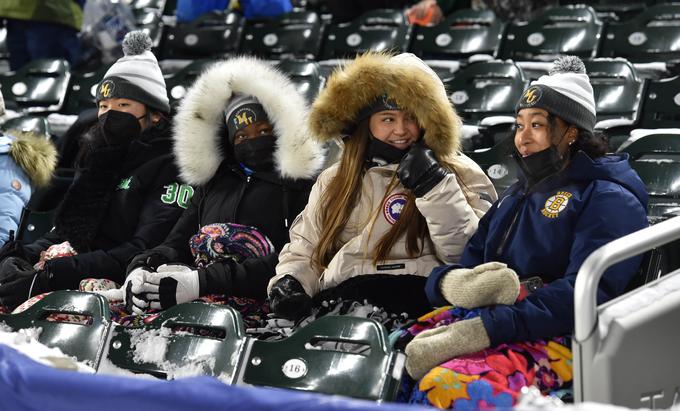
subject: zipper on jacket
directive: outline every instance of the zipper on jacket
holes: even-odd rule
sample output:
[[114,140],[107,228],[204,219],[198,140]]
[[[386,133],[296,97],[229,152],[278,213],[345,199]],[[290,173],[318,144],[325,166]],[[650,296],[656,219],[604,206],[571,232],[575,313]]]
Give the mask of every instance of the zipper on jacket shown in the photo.
[[513,212],[513,216],[510,224],[503,236],[501,242],[496,250],[496,259],[502,256],[502,254],[513,230],[517,220],[519,212],[523,203],[526,199],[529,193],[528,189],[522,196],[518,202],[515,206]]
[[236,203],[235,204],[234,211],[232,219],[232,222],[236,223],[237,222],[236,217],[238,210],[238,208],[241,202],[245,192],[251,180],[251,176],[245,176],[245,184],[241,185],[238,198]]
[[289,227],[288,216],[289,216],[288,191],[286,186],[282,184],[281,186],[282,190],[282,202],[284,217],[284,227],[287,228]]

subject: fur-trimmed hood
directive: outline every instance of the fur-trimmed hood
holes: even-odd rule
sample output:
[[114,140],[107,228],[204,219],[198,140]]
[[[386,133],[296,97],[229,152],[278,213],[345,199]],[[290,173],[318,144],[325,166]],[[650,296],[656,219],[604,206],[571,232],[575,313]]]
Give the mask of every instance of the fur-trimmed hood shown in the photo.
[[320,170],[324,159],[322,145],[312,138],[307,126],[308,104],[287,76],[264,61],[249,57],[238,57],[213,64],[200,75],[185,96],[174,119],[174,150],[181,176],[188,184],[203,185],[211,179],[224,159],[221,149],[221,129],[225,121],[223,110],[235,92],[254,96],[259,100],[273,125],[277,141],[275,156],[276,169],[283,178],[306,179],[315,177]]
[[32,133],[13,130],[6,135],[0,134],[0,152],[7,152],[17,164],[27,175],[35,187],[42,187],[47,185],[50,181],[57,163],[57,151],[54,145],[48,138]]
[[327,141],[341,136],[343,130],[354,124],[359,111],[373,102],[381,95],[385,95],[394,100],[404,110],[413,114],[424,131],[424,141],[441,159],[455,155],[459,149],[460,133],[462,122],[449,100],[443,84],[433,71],[414,55],[406,53],[395,56],[384,53],[369,52],[360,56],[332,74],[325,87],[315,101],[310,112],[310,128],[315,138],[321,141]]

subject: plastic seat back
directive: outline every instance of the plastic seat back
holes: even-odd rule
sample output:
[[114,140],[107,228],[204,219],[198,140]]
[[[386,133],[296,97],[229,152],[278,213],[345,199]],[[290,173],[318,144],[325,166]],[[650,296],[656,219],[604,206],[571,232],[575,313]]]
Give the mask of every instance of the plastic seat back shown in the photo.
[[331,25],[327,28],[321,56],[323,60],[331,59],[354,58],[358,54],[368,51],[382,51],[391,50],[397,52],[407,51],[410,39],[411,27],[407,22],[402,10],[390,9],[376,9],[368,12],[351,22]]
[[566,54],[578,56],[584,58],[595,57],[597,53],[599,40],[603,29],[603,24],[598,18],[594,10],[590,6],[579,5],[573,6],[555,7],[547,10],[541,15],[526,24],[513,24],[509,25],[501,47],[501,58],[517,60],[552,60],[558,55]]
[[50,127],[46,117],[37,115],[25,115],[9,119],[0,126],[0,130],[7,132],[11,130],[16,130],[22,132],[31,132],[36,134],[45,136],[47,138],[51,136]]
[[268,59],[295,58],[314,59],[318,56],[321,44],[323,23],[316,12],[308,11],[304,12],[291,12],[272,20],[260,21],[254,21],[246,25],[240,50],[245,53],[249,53]]
[[603,40],[602,49],[600,55],[604,57],[622,57],[636,63],[647,62],[663,62],[680,58],[680,49],[677,45],[680,41],[680,4],[657,4],[646,9],[631,19],[621,23],[611,23],[607,26]]
[[254,341],[249,354],[242,382],[250,385],[268,386],[339,395],[372,400],[393,400],[402,375],[404,355],[394,350],[388,345],[386,337],[387,332],[382,325],[372,320],[346,316],[324,316],[300,329],[293,335],[283,340],[271,342],[263,341]]
[[16,237],[16,240],[24,244],[30,244],[37,240],[52,229],[54,225],[54,218],[55,210],[41,211],[32,211],[29,207],[24,207],[22,213]]
[[[80,361],[84,362],[96,369],[99,364],[107,336],[110,324],[110,314],[107,300],[100,295],[75,291],[60,290],[52,292],[21,313],[0,315],[0,323],[5,323],[14,331],[30,328],[40,328],[41,330],[37,338],[41,343],[50,347],[56,347],[66,354],[74,356]],[[77,316],[86,321],[73,322],[73,316]]]
[[227,383],[233,382],[239,370],[246,341],[244,326],[239,313],[231,307],[195,302],[177,305],[160,313],[158,317],[140,327],[114,326],[108,349],[108,360],[116,366],[137,373],[144,373],[167,379],[190,375],[209,375],[214,376]]
[[299,92],[306,97],[309,103],[312,103],[324,85],[324,80],[321,76],[318,62],[313,62],[294,60],[282,60],[276,66],[289,76]]
[[98,69],[87,71],[75,71],[72,75],[62,112],[65,114],[76,115],[87,109],[96,107],[96,87],[110,67],[110,65],[106,65]]
[[644,183],[650,198],[650,204],[648,208],[649,220],[654,222],[663,219],[671,212],[680,210],[680,168],[680,135],[674,134],[659,134],[646,135],[631,142],[629,141],[620,146],[619,151],[628,153],[631,166],[638,174]]
[[638,121],[641,110],[642,99],[645,83],[637,74],[632,64],[626,60],[618,59],[597,59],[584,62],[594,92],[597,117],[598,121],[610,119],[625,119],[634,123]]
[[69,63],[62,59],[40,59],[31,61],[15,72],[11,72],[0,76],[0,87],[2,91],[6,108],[17,111],[36,112],[59,111],[63,106],[71,76]]
[[644,101],[640,120],[639,124],[641,128],[675,128],[680,127],[680,75],[674,77],[660,80],[650,81],[648,85],[647,91],[644,95]]
[[494,116],[515,116],[515,106],[523,91],[528,85],[528,81],[524,76],[522,69],[510,61],[488,61],[474,63],[456,72],[452,80],[445,83],[446,88],[451,92],[450,99],[459,115],[463,118],[466,123],[478,124],[484,118]]
[[476,54],[485,54],[496,57],[500,49],[501,41],[506,25],[490,10],[481,10],[463,9],[452,14],[439,24],[431,27],[418,26],[414,27],[413,42],[410,48],[412,52],[422,58],[429,59],[463,59]]
[[196,79],[202,72],[206,68],[217,61],[213,59],[196,59],[191,63],[169,76],[165,78],[167,88],[171,107],[176,107],[179,102],[184,96]]
[[240,44],[245,18],[235,13],[215,11],[203,15],[191,23],[166,28],[161,53],[166,59],[195,58],[213,58],[224,57],[236,52]]
[[477,163],[488,176],[499,194],[502,192],[517,181],[519,171],[514,159],[512,157],[512,153],[514,146],[514,137],[510,134],[492,147],[476,150],[464,153]]

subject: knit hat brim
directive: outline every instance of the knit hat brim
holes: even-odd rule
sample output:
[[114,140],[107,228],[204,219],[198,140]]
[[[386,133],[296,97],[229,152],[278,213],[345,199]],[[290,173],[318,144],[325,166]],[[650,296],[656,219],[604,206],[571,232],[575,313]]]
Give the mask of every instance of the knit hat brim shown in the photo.
[[137,101],[149,107],[165,113],[170,113],[169,100],[160,98],[148,92],[136,84],[130,82],[125,79],[117,77],[109,77],[98,84],[96,95],[96,102],[103,100],[113,98],[125,98]]

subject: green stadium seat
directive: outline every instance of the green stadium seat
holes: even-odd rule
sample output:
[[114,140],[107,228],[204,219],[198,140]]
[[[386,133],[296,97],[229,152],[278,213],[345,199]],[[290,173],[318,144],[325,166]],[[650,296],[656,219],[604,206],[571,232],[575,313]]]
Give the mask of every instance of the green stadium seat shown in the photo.
[[476,54],[484,54],[497,57],[505,28],[505,24],[490,10],[480,10],[464,9],[451,14],[440,24],[431,27],[415,26],[411,48],[411,52],[424,59],[465,59]]
[[496,61],[490,61],[473,63],[466,67],[456,72],[453,79],[445,83],[446,89],[452,91],[450,98],[458,113],[462,117],[466,124],[479,124],[485,118],[496,116],[511,116],[514,124],[515,106],[525,88],[528,86],[528,81],[525,77],[521,68],[511,61]]
[[50,126],[46,117],[37,115],[24,115],[13,118],[6,121],[0,126],[0,130],[7,132],[14,130],[22,132],[30,132],[47,137],[51,137]]
[[16,240],[21,243],[26,244],[32,243],[40,238],[53,228],[55,210],[41,211],[33,211],[28,207],[24,207],[22,213],[17,231]]
[[610,23],[606,28],[600,55],[604,57],[621,57],[635,63],[658,62],[667,62],[674,59],[680,59],[680,49],[677,45],[680,41],[680,4],[657,4],[646,9],[631,19],[621,23]]
[[252,385],[275,387],[352,397],[377,401],[389,401],[394,400],[402,375],[404,362],[404,354],[396,351],[390,347],[387,341],[387,332],[382,325],[372,320],[346,316],[324,316],[300,329],[290,337],[277,341],[254,341],[249,354],[241,383]]
[[641,116],[639,124],[640,128],[669,128],[680,127],[680,75],[674,77],[665,79],[650,81],[644,99]]
[[[108,349],[108,360],[115,366],[137,373],[143,373],[169,379],[189,374],[211,375],[219,378],[224,382],[230,383],[234,382],[241,366],[243,352],[246,347],[245,331],[239,312],[228,306],[195,302],[176,305],[160,313],[154,320],[140,327],[132,327],[114,326]],[[152,362],[143,361],[149,358],[139,352],[153,348],[153,355],[159,360]]]
[[62,59],[39,59],[31,61],[15,72],[10,72],[0,75],[0,86],[4,99],[6,108],[10,110],[32,112],[46,112],[59,111],[64,103],[71,75],[69,63]]
[[214,11],[203,15],[191,23],[179,25],[175,27],[166,27],[160,53],[165,59],[179,59],[212,58],[226,57],[238,50],[244,25],[244,18],[238,14],[221,11]]
[[405,52],[408,48],[412,28],[407,22],[402,10],[394,9],[376,9],[368,12],[351,22],[334,24],[327,28],[321,56],[321,60],[354,58],[356,54],[368,51],[382,51],[391,50],[397,52]]
[[488,148],[479,149],[472,151],[466,151],[465,154],[478,164],[490,179],[499,194],[517,181],[519,171],[515,161],[512,157],[512,153],[514,149],[514,137],[510,131],[505,132],[505,138],[501,140],[492,147]]
[[552,60],[558,55],[567,54],[587,58],[596,56],[600,37],[603,29],[603,24],[598,18],[594,9],[588,6],[579,5],[550,8],[541,15],[527,23],[517,23],[509,25],[502,43],[500,55],[502,59],[525,60]]
[[319,64],[316,62],[293,60],[282,60],[277,65],[278,68],[288,75],[296,86],[298,91],[305,96],[310,104],[312,103],[324,85],[324,79],[321,77]]
[[618,151],[629,153],[631,166],[638,174],[646,186],[650,199],[648,214],[650,221],[656,222],[680,211],[680,134],[667,134],[661,132],[649,134],[638,138],[632,138],[622,144]]
[[213,59],[197,59],[186,66],[165,78],[168,93],[171,106],[176,107],[179,102],[184,96],[196,79],[202,72],[206,68],[217,61]]
[[106,65],[98,69],[90,71],[77,71],[73,72],[66,97],[65,103],[62,109],[62,114],[77,115],[87,109],[96,107],[96,87],[110,67],[112,65]]
[[597,59],[583,61],[594,91],[597,116],[597,121],[610,120],[622,120],[630,125],[636,124],[639,118],[645,83],[637,74],[635,69],[631,63],[622,59]]
[[[57,347],[64,353],[76,357],[79,361],[84,362],[96,369],[99,365],[110,325],[110,314],[107,300],[100,295],[75,291],[60,290],[52,292],[21,313],[0,315],[0,323],[5,323],[14,331],[30,328],[40,328],[41,330],[37,338],[41,343],[50,347]],[[86,319],[85,323],[79,322],[71,322],[71,316],[78,316]]]
[[318,56],[321,44],[323,24],[317,13],[310,11],[305,12],[291,12],[272,20],[247,22],[241,45],[241,52],[251,54],[270,59],[293,58],[300,58],[313,60]]
[[162,18],[162,10],[147,7],[145,8],[134,9],[133,12],[138,29],[145,31],[149,36],[151,38],[153,47],[157,47],[161,43],[164,26]]

